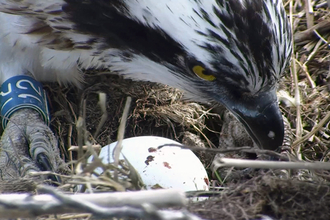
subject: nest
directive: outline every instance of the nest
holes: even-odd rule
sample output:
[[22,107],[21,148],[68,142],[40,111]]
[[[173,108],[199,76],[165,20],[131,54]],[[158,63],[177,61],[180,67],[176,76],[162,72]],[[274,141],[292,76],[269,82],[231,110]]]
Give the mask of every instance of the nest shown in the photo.
[[[67,162],[78,156],[69,152],[68,148],[73,145],[78,145],[79,133],[76,127],[79,116],[83,118],[85,123],[84,139],[92,144],[106,145],[117,140],[119,123],[122,115],[126,99],[129,95],[133,99],[125,131],[125,138],[144,135],[152,135],[166,137],[176,140],[190,146],[205,148],[218,148],[224,108],[220,107],[216,108],[198,103],[186,101],[180,91],[163,85],[125,80],[118,76],[107,73],[88,71],[82,88],[78,89],[74,87],[61,87],[55,84],[50,84],[45,87],[49,94],[52,112],[52,120],[51,125],[59,140],[62,156]],[[297,160],[328,162],[330,138],[329,122],[330,118],[329,109],[329,95],[330,37],[330,15],[326,0],[307,0],[303,2],[299,0],[284,1],[288,13],[292,18],[295,45],[291,66],[284,75],[279,90],[279,97],[281,101],[281,109],[288,122],[287,131],[290,135],[287,153]],[[202,202],[192,203],[188,206],[189,210],[206,219],[242,219],[261,218],[260,213],[279,219],[328,219],[330,211],[330,190],[329,185],[330,173],[326,171],[317,171],[301,170],[288,172],[284,171],[269,172],[257,171],[248,176],[241,176],[221,182],[209,169],[215,153],[201,152],[196,152],[209,172],[214,187],[220,190],[215,190],[211,199]],[[99,130],[98,125],[104,115],[99,104],[99,93],[105,93],[107,97],[106,106],[107,116],[103,126]],[[116,191],[116,187],[108,187],[104,190]],[[124,186],[126,189],[135,184],[129,184]]]
[[[103,73],[92,73],[87,75],[83,90],[51,86],[47,88],[55,99],[51,102],[54,106],[52,125],[57,132],[61,145],[63,156],[69,159],[67,149],[68,143],[77,145],[75,124],[79,115],[85,115],[86,129],[89,134],[89,140],[104,146],[116,140],[119,123],[127,96],[131,96],[133,100],[125,131],[125,137],[145,135],[157,135],[177,140],[191,146],[210,148],[218,147],[224,109],[203,105],[193,102],[185,101],[182,93],[175,89],[157,84],[125,80],[120,77]],[[330,25],[329,12],[325,1],[312,1],[308,0],[304,2],[298,1],[286,1],[285,6],[288,13],[292,18],[292,25],[295,43],[292,64],[283,77],[279,90],[282,112],[288,120],[290,132],[293,136],[290,140],[290,146],[288,153],[291,157],[299,160],[328,162],[329,155],[328,147],[330,143],[329,118],[329,77],[330,55],[329,51]],[[215,176],[212,181],[213,185],[226,188],[211,199],[200,203],[192,203],[187,209],[207,219],[246,219],[255,218],[261,213],[277,218],[286,219],[328,219],[330,198],[328,181],[330,176],[328,171],[315,171],[302,170],[288,173],[278,172],[255,173],[250,177],[230,178],[221,184]],[[107,94],[107,106],[108,117],[101,131],[95,136],[97,125],[96,121],[100,121],[102,114],[98,105],[98,92],[103,92]],[[210,167],[214,153],[197,153],[206,167]]]

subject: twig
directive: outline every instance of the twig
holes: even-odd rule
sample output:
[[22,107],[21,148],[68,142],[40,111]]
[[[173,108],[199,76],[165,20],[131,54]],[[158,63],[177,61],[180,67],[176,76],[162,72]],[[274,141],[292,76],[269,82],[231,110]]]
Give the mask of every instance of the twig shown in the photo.
[[[101,145],[97,144],[93,144],[95,145],[91,145],[91,146],[94,150],[99,151],[101,150]],[[72,146],[67,150],[70,151],[77,151],[79,150],[79,146]],[[85,151],[89,149],[89,146],[85,145],[84,146],[83,144],[82,149]]]
[[83,147],[82,149],[83,143],[83,139],[84,135],[83,135],[84,119],[80,116],[79,115],[78,120],[76,124],[78,140],[78,147],[79,145],[78,154],[78,159],[81,159],[83,155]]
[[98,103],[100,107],[102,114],[100,121],[94,134],[95,139],[99,134],[102,128],[108,117],[107,111],[106,108],[106,94],[104,93],[99,93],[99,101]]
[[[297,60],[295,58],[295,61],[300,67],[305,74],[307,78],[309,83],[310,83],[311,88],[315,89],[316,87],[316,85],[309,73],[308,70],[308,68],[306,64],[304,64],[306,63],[302,64]],[[308,62],[307,60],[306,62]]]
[[158,146],[158,150],[159,149],[163,147],[179,147],[183,149],[189,149],[193,151],[211,152],[214,153],[224,153],[237,152],[250,153],[254,153],[260,155],[267,155],[271,156],[285,160],[289,159],[288,158],[282,154],[278,153],[274,151],[269,150],[265,150],[249,147],[250,146],[236,147],[223,149],[211,148],[195,147],[191,147],[186,145],[178,144],[165,144]]
[[185,205],[186,201],[184,193],[180,191],[171,189],[169,190],[156,190],[132,192],[116,193],[83,194],[69,195],[64,194],[49,187],[41,186],[38,191],[49,194],[47,195],[37,195],[33,196],[29,194],[4,194],[0,195],[0,214],[1,218],[21,218],[36,217],[40,215],[52,214],[77,213],[90,213],[107,218],[112,217],[128,216],[141,217],[145,215],[147,210],[141,205],[147,203],[156,209],[177,206],[181,207]]
[[312,129],[309,133],[302,137],[298,139],[292,144],[292,148],[294,148],[298,145],[304,142],[305,141],[306,141],[313,135],[323,127],[330,119],[330,112],[328,112],[326,116]]
[[[294,82],[295,96],[296,114],[296,137],[299,138],[302,136],[302,132],[303,130],[302,126],[301,109],[301,103],[300,92],[298,82],[298,73],[297,71],[295,59],[292,59],[292,65],[291,70],[292,68],[292,74]],[[297,145],[293,148],[297,154],[298,158],[301,158],[301,155],[299,155],[300,150],[299,147],[301,146]]]
[[305,6],[306,16],[307,24],[307,28],[311,28],[314,24],[314,15],[313,8],[311,0],[305,0]]
[[296,44],[298,44],[304,41],[310,40],[314,38],[316,38],[315,31],[316,29],[317,31],[317,32],[321,34],[329,32],[330,28],[330,22],[329,20],[325,20],[323,21],[322,21],[312,27],[308,29],[294,34],[294,40]]
[[[124,138],[125,129],[128,116],[129,110],[131,103],[131,97],[127,97],[124,109],[120,123],[118,130],[117,143],[113,152],[114,166],[117,167],[118,167],[119,161],[119,156],[122,149],[122,142]],[[117,180],[117,172],[115,171],[114,179]]]
[[330,163],[324,162],[298,162],[276,161],[271,161],[249,160],[240,159],[224,158],[218,158],[213,161],[215,169],[217,169],[223,167],[231,167],[250,168],[254,168],[275,169],[302,169],[317,170],[319,169],[330,170]]
[[[291,74],[293,78],[293,79],[295,94],[294,99],[295,97],[296,115],[297,113],[296,120],[296,137],[301,137],[302,133],[302,125],[301,112],[301,108],[300,104],[301,104],[299,87],[298,84],[298,74],[295,59],[296,61],[295,52],[294,50],[292,54],[291,69]],[[292,28],[293,26],[293,1],[290,1],[290,21]],[[292,47],[295,48],[295,42],[291,43],[293,44]],[[300,152],[300,151],[296,149],[296,152]],[[299,159],[299,157],[301,156],[297,155]],[[299,147],[298,144],[297,147]]]
[[321,34],[319,34],[317,30],[314,30],[314,32],[320,39],[322,41],[326,44],[327,44],[329,48],[330,45],[329,43],[323,36],[322,38]]
[[[72,144],[72,140],[71,142],[72,138],[72,125],[69,125],[68,130],[68,146],[69,150]],[[72,151],[69,151],[69,156],[70,162],[74,161],[73,160],[73,158]],[[74,168],[73,163],[71,163],[70,167],[72,173],[74,173]]]

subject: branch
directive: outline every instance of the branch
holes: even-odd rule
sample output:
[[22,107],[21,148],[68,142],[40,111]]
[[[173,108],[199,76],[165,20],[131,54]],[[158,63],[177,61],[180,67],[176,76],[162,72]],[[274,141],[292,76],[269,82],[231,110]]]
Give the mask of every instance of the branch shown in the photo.
[[251,160],[239,159],[223,158],[219,158],[214,160],[214,167],[217,169],[223,167],[231,167],[250,168],[254,168],[275,169],[304,169],[315,170],[319,169],[330,170],[330,163],[324,162],[298,162],[276,161],[271,161]]
[[[186,204],[186,196],[180,191],[171,189],[167,190],[157,190],[130,192],[103,193],[87,194],[80,194],[70,195],[57,191],[53,188],[46,186],[40,186],[38,191],[45,194],[40,195],[22,194],[4,194],[0,195],[0,214],[1,218],[33,218],[42,215],[56,214],[73,213],[90,213],[97,217],[105,218],[116,217],[137,217],[139,218],[151,215],[161,216],[157,210],[159,208],[166,208],[174,206],[181,207]],[[159,217],[153,217],[153,219],[164,219]]]

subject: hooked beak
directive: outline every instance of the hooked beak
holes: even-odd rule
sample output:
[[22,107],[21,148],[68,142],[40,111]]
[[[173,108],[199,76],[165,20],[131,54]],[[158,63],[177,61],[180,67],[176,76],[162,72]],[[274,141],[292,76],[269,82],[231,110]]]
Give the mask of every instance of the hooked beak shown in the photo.
[[284,127],[282,115],[278,105],[275,91],[270,94],[265,94],[251,100],[243,105],[234,106],[231,110],[245,127],[247,131],[250,135],[254,141],[260,148],[270,150],[276,150],[282,145],[284,137]]

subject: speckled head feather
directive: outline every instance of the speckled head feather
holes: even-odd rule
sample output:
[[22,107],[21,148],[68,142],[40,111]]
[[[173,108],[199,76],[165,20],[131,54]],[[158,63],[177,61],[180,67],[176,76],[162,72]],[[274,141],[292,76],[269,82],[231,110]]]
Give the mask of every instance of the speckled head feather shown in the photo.
[[[149,69],[153,62],[166,68],[167,73],[155,73],[158,81],[190,91],[197,98],[204,92],[207,86],[228,84],[243,93],[249,95],[254,95],[261,91],[271,90],[276,84],[287,63],[291,50],[291,32],[283,9],[280,1],[263,0],[245,1],[241,0],[223,1],[168,1],[159,1],[154,4],[152,0],[128,1],[101,1],[88,3],[74,0],[66,0],[63,10],[73,24],[73,29],[78,32],[95,36],[98,40],[94,39],[99,49],[95,55],[99,55],[103,50],[116,48],[122,51],[116,56],[120,56],[125,63],[131,63],[133,69],[136,61],[140,67],[139,59],[146,59],[150,60],[145,70],[137,69],[147,74]],[[213,82],[206,82],[197,77],[191,70],[191,65],[201,64],[217,79]],[[112,65],[105,53],[101,58],[103,62]],[[130,69],[127,74],[134,72]],[[138,78],[143,80],[145,76]],[[196,83],[196,87],[190,87]],[[113,68],[117,69],[115,63]],[[198,90],[199,86],[203,91]],[[205,95],[204,99],[209,96]]]

